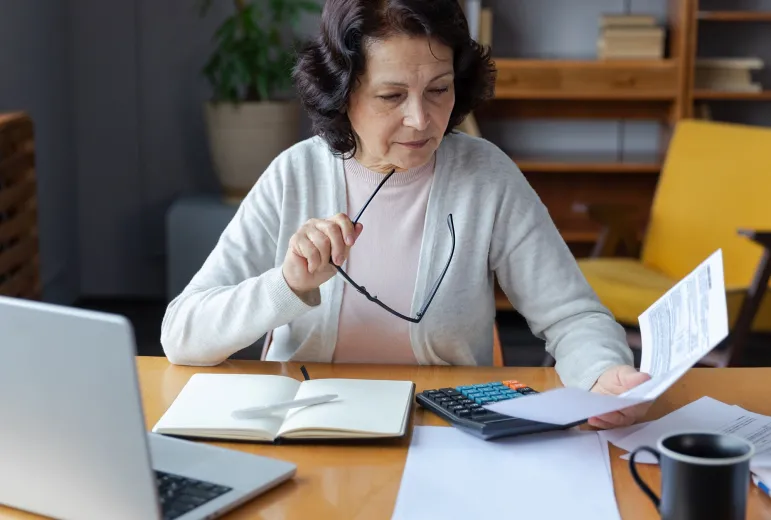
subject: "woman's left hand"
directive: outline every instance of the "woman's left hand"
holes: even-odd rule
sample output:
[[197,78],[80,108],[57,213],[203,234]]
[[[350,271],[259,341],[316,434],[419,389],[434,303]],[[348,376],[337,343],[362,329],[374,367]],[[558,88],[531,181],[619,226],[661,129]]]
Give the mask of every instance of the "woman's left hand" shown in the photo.
[[[627,365],[618,365],[607,369],[598,379],[590,391],[611,395],[618,395],[650,379],[648,374],[637,371],[634,367]],[[651,403],[645,402],[631,407],[590,418],[588,422],[591,426],[606,429],[630,425],[634,423],[646,413]]]

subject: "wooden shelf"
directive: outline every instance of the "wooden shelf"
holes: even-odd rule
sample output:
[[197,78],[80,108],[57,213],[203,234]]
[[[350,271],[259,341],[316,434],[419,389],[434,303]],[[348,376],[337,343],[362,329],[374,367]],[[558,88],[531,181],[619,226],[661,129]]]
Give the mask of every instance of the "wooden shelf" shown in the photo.
[[650,60],[598,60],[524,59],[498,58],[494,60],[498,71],[496,85],[496,99],[571,100],[673,100],[677,98],[678,62],[672,59]]
[[578,231],[566,230],[560,232],[565,242],[572,243],[595,243],[599,238],[599,232],[591,231]]
[[524,173],[545,173],[608,174],[658,174],[662,168],[659,158],[649,155],[639,156],[631,155],[630,157],[620,159],[616,154],[561,154],[536,157],[532,156],[520,156],[512,153],[511,158]]
[[771,11],[702,11],[698,13],[698,19],[704,21],[740,22],[771,22]]
[[699,100],[745,100],[749,101],[756,100],[760,101],[764,100],[771,101],[771,90],[766,90],[759,92],[736,92],[709,90],[696,90],[694,93],[694,99]]

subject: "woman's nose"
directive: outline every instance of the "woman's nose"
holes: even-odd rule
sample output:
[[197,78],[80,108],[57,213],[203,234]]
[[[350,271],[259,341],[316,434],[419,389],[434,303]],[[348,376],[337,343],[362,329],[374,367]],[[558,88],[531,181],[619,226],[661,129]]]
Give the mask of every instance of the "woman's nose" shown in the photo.
[[429,120],[428,115],[422,102],[423,101],[416,100],[408,104],[407,112],[404,119],[404,124],[417,130],[422,131],[427,128]]

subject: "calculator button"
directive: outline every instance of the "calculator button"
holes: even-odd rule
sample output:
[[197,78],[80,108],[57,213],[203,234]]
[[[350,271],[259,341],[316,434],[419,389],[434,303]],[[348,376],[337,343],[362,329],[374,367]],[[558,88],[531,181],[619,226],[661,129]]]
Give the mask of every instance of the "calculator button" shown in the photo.
[[467,417],[471,415],[471,411],[467,409],[462,409],[460,410],[459,410],[455,413],[460,417]]
[[536,391],[531,388],[527,387],[524,387],[518,390],[518,392],[522,394],[530,394],[537,393]]
[[473,403],[473,401],[469,399],[463,399],[459,401],[457,401],[461,404],[465,405],[469,405]]
[[452,396],[452,400],[453,399],[457,401],[458,401],[466,399],[462,394],[460,394]]

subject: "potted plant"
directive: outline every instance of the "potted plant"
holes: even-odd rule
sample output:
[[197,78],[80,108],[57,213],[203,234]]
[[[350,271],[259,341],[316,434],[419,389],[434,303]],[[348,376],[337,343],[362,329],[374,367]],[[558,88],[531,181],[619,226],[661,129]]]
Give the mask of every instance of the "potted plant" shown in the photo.
[[[214,35],[215,49],[201,70],[213,89],[212,98],[205,103],[204,110],[207,132],[213,164],[227,200],[237,202],[243,198],[272,160],[281,152],[296,142],[299,132],[300,107],[288,92],[291,82],[291,71],[298,42],[294,32],[302,13],[319,13],[321,9],[316,0],[234,0],[234,10],[218,27]],[[201,17],[207,13],[214,0],[202,0],[200,7]]]

